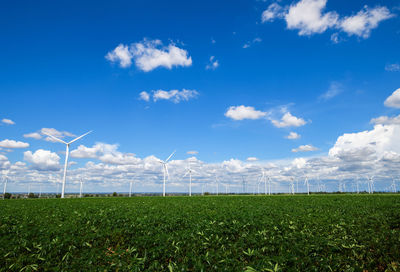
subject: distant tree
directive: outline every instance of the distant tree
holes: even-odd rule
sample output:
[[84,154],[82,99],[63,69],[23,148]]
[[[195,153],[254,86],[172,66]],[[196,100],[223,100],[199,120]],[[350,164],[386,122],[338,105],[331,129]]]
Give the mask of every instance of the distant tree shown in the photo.
[[35,198],[35,197],[34,193],[29,193],[28,196],[28,198]]
[[117,197],[119,195],[115,192],[113,192],[112,196],[115,197]]
[[12,195],[11,193],[5,193],[4,195],[4,199],[11,199]]
[[84,197],[90,197],[90,195],[88,194],[84,194]]
[[61,194],[57,194],[56,197],[57,198],[61,198]]
[[205,192],[204,195],[210,195],[210,193],[209,192]]

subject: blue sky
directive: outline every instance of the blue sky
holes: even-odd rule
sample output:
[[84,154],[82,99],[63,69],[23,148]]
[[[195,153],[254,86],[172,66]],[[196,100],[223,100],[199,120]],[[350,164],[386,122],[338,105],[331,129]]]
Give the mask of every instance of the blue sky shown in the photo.
[[[116,1],[110,2],[70,1],[6,2],[1,10],[0,55],[3,64],[0,69],[0,119],[12,120],[13,124],[1,123],[1,140],[12,140],[30,144],[28,148],[9,148],[3,143],[3,170],[13,172],[22,183],[30,179],[22,173],[32,171],[46,181],[46,175],[58,174],[64,158],[62,145],[39,139],[25,136],[30,133],[41,133],[44,127],[79,135],[89,130],[95,131],[72,146],[72,151],[81,144],[90,149],[97,143],[119,146],[111,154],[126,154],[142,160],[150,156],[164,158],[177,149],[174,160],[185,160],[192,155],[187,151],[197,151],[196,159],[203,163],[217,165],[234,158],[245,165],[248,157],[255,157],[258,164],[284,161],[288,163],[297,158],[327,158],[341,135],[375,130],[371,119],[382,116],[393,117],[399,114],[398,106],[385,106],[384,101],[400,87],[400,34],[399,5],[397,1],[341,1],[303,0],[299,1],[203,1],[198,3],[183,1]],[[101,160],[99,156],[85,157],[76,153],[70,169],[84,172],[87,163],[119,165]],[[59,154],[57,162],[47,158],[51,153],[31,159],[24,153],[30,150],[33,155],[39,149]],[[386,152],[400,152],[390,144],[384,148]],[[149,95],[149,102],[140,98],[142,91]],[[146,178],[141,176],[144,191],[147,187]],[[397,126],[396,122],[385,122],[385,126]],[[18,162],[22,163],[17,170],[10,167]],[[287,139],[290,132],[295,139]],[[136,172],[125,169],[125,174]],[[114,51],[120,45],[123,51]]]

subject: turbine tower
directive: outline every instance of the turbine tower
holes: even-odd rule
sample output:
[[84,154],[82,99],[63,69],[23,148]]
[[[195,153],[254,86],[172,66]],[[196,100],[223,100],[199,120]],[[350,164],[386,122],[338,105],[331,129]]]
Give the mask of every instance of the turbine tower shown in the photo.
[[82,198],[83,186],[83,180],[81,177],[80,182],[80,193],[79,197]]
[[3,201],[5,199],[5,195],[7,186],[8,177],[6,176],[3,177],[4,182],[3,193]]
[[189,196],[193,195],[192,194],[192,172],[196,173],[196,170],[195,172],[192,168],[191,170],[190,164],[190,160],[188,163],[188,166],[187,171],[183,177],[187,177],[185,176],[189,175],[190,184],[189,185]]
[[129,195],[129,197],[131,197],[132,187],[132,181],[130,181]]
[[62,185],[62,189],[61,198],[64,198],[65,189],[66,177],[68,161],[69,153],[69,146],[74,142],[80,139],[88,134],[92,132],[93,131],[90,131],[76,138],[69,142],[66,142],[56,137],[46,133],[42,133],[54,139],[59,142],[64,143],[66,146],[66,152],[64,169]]
[[397,192],[396,187],[396,182],[394,178],[393,177],[392,175],[392,182],[391,186],[394,194],[395,193]]
[[304,185],[307,185],[307,194],[310,195],[310,190],[308,177],[306,176],[305,180]]
[[165,197],[165,190],[166,179],[167,175],[169,180],[169,174],[167,166],[168,162],[174,154],[177,151],[174,151],[165,161],[161,160],[158,161],[162,164],[163,168],[163,197]]

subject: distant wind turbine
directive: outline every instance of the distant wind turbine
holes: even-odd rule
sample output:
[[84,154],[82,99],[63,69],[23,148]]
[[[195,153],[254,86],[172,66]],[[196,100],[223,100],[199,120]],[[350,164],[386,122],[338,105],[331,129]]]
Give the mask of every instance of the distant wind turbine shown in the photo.
[[291,186],[291,192],[293,196],[295,194],[294,185],[294,179],[295,178],[291,177],[291,184],[290,188]]
[[391,187],[393,192],[396,193],[397,192],[396,187],[396,182],[394,178],[393,177],[392,175],[392,182]]
[[308,177],[306,176],[304,184],[307,185],[307,194],[310,195],[310,189]]
[[163,197],[165,197],[165,192],[166,178],[168,175],[168,181],[169,179],[169,174],[167,166],[168,162],[174,154],[177,151],[174,151],[165,161],[161,160],[158,161],[162,164],[163,168]]
[[83,180],[81,177],[80,182],[80,193],[79,197],[82,198],[83,188]]
[[189,196],[193,195],[192,194],[192,173],[196,173],[196,170],[195,172],[192,168],[191,170],[190,163],[189,161],[187,171],[183,177],[187,177],[185,176],[189,175],[190,184],[189,185]]
[[90,131],[76,138],[69,142],[66,142],[56,137],[46,133],[42,133],[58,141],[59,142],[64,143],[66,146],[66,150],[65,161],[63,178],[62,185],[62,189],[61,198],[64,198],[65,189],[66,177],[68,161],[69,153],[69,146],[74,142],[80,139],[88,134],[92,132],[93,131]]
[[130,181],[129,195],[129,197],[131,197],[132,189],[132,183],[134,182]]
[[6,176],[3,177],[4,182],[3,189],[3,201],[5,199],[5,195],[7,186],[8,177]]

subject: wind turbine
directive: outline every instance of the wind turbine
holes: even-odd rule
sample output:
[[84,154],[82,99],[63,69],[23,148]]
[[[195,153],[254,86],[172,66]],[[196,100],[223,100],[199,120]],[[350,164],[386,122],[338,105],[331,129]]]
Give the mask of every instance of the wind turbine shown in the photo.
[[64,198],[65,189],[66,177],[68,161],[69,153],[69,146],[74,142],[80,139],[88,134],[92,132],[93,131],[90,131],[76,138],[69,142],[66,142],[56,137],[46,133],[42,133],[54,139],[59,142],[64,143],[66,146],[66,152],[64,169],[62,185],[62,189],[61,198]]
[[220,194],[219,193],[219,181],[217,176],[215,173],[215,177],[216,189],[216,195]]
[[165,190],[166,179],[167,175],[169,180],[169,174],[167,166],[168,162],[174,154],[177,151],[174,151],[165,161],[161,160],[158,161],[162,164],[163,168],[163,197],[165,197]]
[[294,179],[295,178],[291,177],[291,183],[290,181],[291,185],[290,186],[292,195],[294,195],[295,191],[294,193]]
[[306,176],[304,184],[307,185],[307,194],[310,195],[310,190],[308,177]]
[[6,176],[3,177],[4,182],[3,193],[3,201],[5,199],[5,195],[7,186],[8,177]]
[[396,193],[396,191],[397,193],[395,180],[392,175],[392,182],[391,186],[394,193]]
[[132,187],[132,183],[134,182],[130,181],[129,195],[129,197],[131,197]]
[[370,176],[372,177],[368,177],[367,176],[368,180],[369,193],[372,194],[374,193],[374,176]]
[[83,180],[81,177],[80,182],[80,193],[79,197],[82,198],[83,186]]
[[196,171],[192,170],[190,166],[190,162],[189,160],[187,171],[183,177],[185,177],[189,174],[190,179],[189,190],[189,196],[193,195],[192,194],[192,172],[196,173]]

